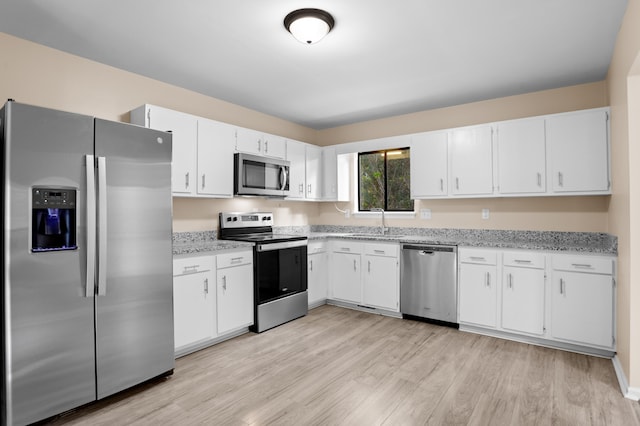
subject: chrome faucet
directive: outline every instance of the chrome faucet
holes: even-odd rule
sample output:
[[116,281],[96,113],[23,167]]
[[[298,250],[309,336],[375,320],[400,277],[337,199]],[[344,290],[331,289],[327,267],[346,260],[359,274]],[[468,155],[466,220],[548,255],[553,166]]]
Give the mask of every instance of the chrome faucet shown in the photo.
[[385,225],[385,210],[382,208],[372,208],[371,211],[376,211],[381,212],[381,234],[384,235],[385,235],[388,230],[388,229]]

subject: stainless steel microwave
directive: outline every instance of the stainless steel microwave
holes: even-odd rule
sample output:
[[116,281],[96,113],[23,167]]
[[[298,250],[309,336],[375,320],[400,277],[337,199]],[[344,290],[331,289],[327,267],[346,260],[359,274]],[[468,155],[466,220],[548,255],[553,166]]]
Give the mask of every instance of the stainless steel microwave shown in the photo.
[[289,161],[265,157],[242,153],[236,153],[234,157],[234,191],[235,195],[245,195],[279,197],[284,197],[289,195],[289,179],[290,163]]

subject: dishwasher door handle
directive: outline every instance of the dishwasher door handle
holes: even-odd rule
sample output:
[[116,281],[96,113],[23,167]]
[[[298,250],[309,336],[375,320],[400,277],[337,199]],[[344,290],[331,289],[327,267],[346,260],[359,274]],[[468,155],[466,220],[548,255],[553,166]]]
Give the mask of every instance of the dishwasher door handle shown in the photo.
[[420,255],[434,255],[435,253],[434,251],[430,251],[424,250],[420,252]]

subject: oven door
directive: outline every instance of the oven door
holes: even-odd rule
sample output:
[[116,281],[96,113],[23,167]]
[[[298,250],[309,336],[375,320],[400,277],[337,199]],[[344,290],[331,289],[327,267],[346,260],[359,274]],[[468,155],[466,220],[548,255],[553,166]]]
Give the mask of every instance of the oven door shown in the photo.
[[307,240],[297,240],[272,243],[258,244],[256,248],[256,260],[255,264],[256,270],[255,278],[256,304],[262,304],[307,290]]

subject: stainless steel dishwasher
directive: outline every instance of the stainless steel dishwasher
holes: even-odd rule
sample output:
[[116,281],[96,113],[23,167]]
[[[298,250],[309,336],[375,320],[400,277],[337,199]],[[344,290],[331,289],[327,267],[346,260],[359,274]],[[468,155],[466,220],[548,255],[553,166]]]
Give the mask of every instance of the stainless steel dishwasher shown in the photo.
[[403,244],[402,249],[400,287],[401,298],[400,305],[400,310],[404,318],[423,319],[442,324],[457,327],[457,246],[437,245]]

